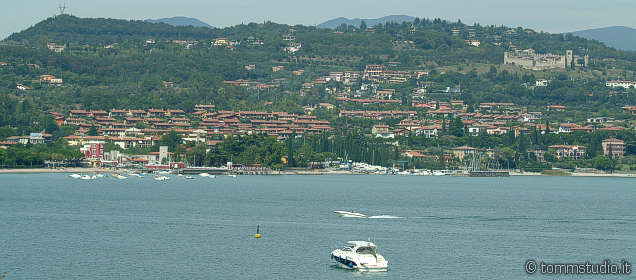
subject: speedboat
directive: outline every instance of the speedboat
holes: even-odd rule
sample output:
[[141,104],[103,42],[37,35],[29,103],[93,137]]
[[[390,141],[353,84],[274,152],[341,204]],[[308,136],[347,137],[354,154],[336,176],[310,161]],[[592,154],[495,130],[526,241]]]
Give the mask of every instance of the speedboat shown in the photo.
[[199,176],[204,177],[208,177],[211,175],[208,173],[200,173]]
[[121,180],[126,179],[127,177],[120,174],[113,174],[114,177]]
[[388,271],[388,261],[381,255],[377,253],[377,246],[373,243],[366,241],[348,241],[347,245],[341,249],[337,249],[331,252],[331,259],[335,261],[338,266],[343,268],[364,271]]
[[91,180],[91,176],[88,175],[84,175],[80,177],[80,179],[85,180]]
[[72,174],[68,176],[71,177],[75,179],[78,179],[82,177],[82,175],[76,174]]
[[354,211],[355,210],[347,211],[338,210],[333,212],[343,217],[350,218],[366,218],[367,216],[361,213]]

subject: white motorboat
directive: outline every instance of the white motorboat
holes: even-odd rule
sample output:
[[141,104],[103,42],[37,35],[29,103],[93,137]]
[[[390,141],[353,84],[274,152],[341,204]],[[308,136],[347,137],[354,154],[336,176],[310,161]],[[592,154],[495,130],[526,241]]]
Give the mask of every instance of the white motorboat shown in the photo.
[[207,177],[214,179],[215,177],[216,179],[216,175],[211,175]]
[[233,174],[229,174],[228,176],[232,178],[237,178],[237,175]]
[[72,174],[68,176],[75,179],[78,179],[82,177],[82,175],[76,174]]
[[127,179],[127,177],[120,174],[113,174],[113,178],[114,177],[121,180],[126,179]]
[[169,177],[163,176],[156,176],[154,179],[158,181],[164,181],[170,179]]
[[338,210],[333,212],[343,217],[350,218],[365,218],[368,217],[364,214],[354,211],[355,210],[347,211]]
[[88,175],[84,175],[80,177],[80,179],[85,180],[91,180],[91,176]]
[[100,173],[101,174],[97,174],[96,177],[99,178],[103,178],[104,176],[104,175]]
[[208,177],[211,175],[208,173],[200,173],[199,176],[204,177]]
[[377,253],[377,246],[373,243],[366,241],[348,241],[347,245],[341,249],[337,249],[331,252],[331,259],[335,261],[338,266],[343,268],[364,271],[388,271],[388,261],[381,255]]
[[143,178],[143,175],[136,173],[130,173],[129,176],[135,176],[133,177]]
[[185,179],[194,179],[194,177],[192,176],[186,176]]

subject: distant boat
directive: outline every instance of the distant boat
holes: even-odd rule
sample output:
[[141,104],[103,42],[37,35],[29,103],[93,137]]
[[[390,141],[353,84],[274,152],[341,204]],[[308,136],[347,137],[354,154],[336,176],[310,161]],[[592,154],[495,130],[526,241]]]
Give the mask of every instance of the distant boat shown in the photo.
[[164,181],[170,179],[169,177],[163,176],[156,176],[154,179],[158,181]]
[[72,174],[68,176],[75,179],[78,179],[82,177],[82,175],[76,174]]
[[80,177],[80,179],[85,180],[91,180],[91,177],[88,175],[84,175]]
[[199,176],[204,177],[208,177],[211,175],[208,173],[200,173]]
[[216,178],[216,175],[210,175],[209,178],[213,178],[212,179]]
[[365,218],[368,217],[364,214],[354,211],[355,210],[347,211],[338,210],[333,212],[343,217],[350,218]]
[[237,175],[233,174],[229,174],[228,176],[233,178],[237,178]]
[[194,177],[192,176],[186,176],[185,179],[194,179]]
[[96,177],[99,178],[103,178],[104,176],[104,175],[100,173],[101,174],[97,174]]
[[123,180],[123,179],[127,179],[127,177],[119,174],[114,174],[113,176],[118,179]]

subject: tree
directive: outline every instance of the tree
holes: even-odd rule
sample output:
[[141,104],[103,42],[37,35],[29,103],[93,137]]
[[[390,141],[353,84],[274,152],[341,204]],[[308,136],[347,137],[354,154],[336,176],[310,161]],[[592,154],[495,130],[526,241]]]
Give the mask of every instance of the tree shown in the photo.
[[614,164],[613,160],[606,156],[602,155],[599,155],[592,159],[593,165],[593,167],[600,170],[608,171],[612,171],[614,168]]
[[367,25],[365,21],[363,20],[362,19],[360,26],[360,30],[364,32],[367,28]]
[[297,166],[296,165],[296,162],[294,157],[295,155],[294,149],[294,145],[293,140],[294,140],[296,135],[295,130],[287,140],[287,150],[288,166],[293,167]]
[[92,125],[87,133],[87,135],[92,136],[98,136],[99,134],[95,126],[93,125]]
[[450,124],[450,135],[461,137],[464,135],[464,125],[460,117],[453,118]]
[[170,132],[162,136],[162,137],[159,142],[160,147],[161,146],[168,146],[168,150],[173,152],[177,150],[177,146],[182,143],[182,140],[180,136],[173,130],[170,131]]

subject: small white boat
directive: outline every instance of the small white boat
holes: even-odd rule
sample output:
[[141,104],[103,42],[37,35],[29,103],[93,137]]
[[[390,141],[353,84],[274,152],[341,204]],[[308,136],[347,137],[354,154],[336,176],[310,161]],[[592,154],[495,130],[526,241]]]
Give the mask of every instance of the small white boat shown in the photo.
[[158,174],[170,174],[170,172],[168,171],[162,171],[158,172]]
[[91,179],[97,179],[97,177],[98,176],[95,175],[91,176]]
[[78,179],[82,177],[82,175],[76,174],[72,174],[68,176],[75,179]]
[[88,175],[84,175],[80,177],[80,179],[85,180],[91,180],[91,177]]
[[194,179],[194,177],[192,176],[186,176],[185,179]]
[[101,174],[97,174],[96,177],[99,178],[103,178],[104,176],[104,175],[100,173]]
[[204,177],[208,177],[211,175],[208,173],[200,173],[199,176]]
[[229,174],[228,176],[232,178],[237,178],[237,175],[233,174]]
[[364,271],[375,271],[382,272],[388,270],[388,261],[381,255],[377,253],[377,246],[373,243],[365,241],[348,241],[347,245],[341,249],[337,249],[331,252],[331,259],[335,261],[338,266],[343,268]]
[[216,179],[216,175],[211,175],[207,177],[214,179],[215,177]]
[[142,178],[144,177],[140,174],[136,173],[130,173],[129,176],[134,176],[135,177]]
[[163,176],[156,176],[154,179],[158,181],[164,181],[170,179],[169,177]]
[[355,210],[347,211],[338,210],[333,212],[343,217],[350,218],[365,218],[368,217],[364,214],[354,211]]

